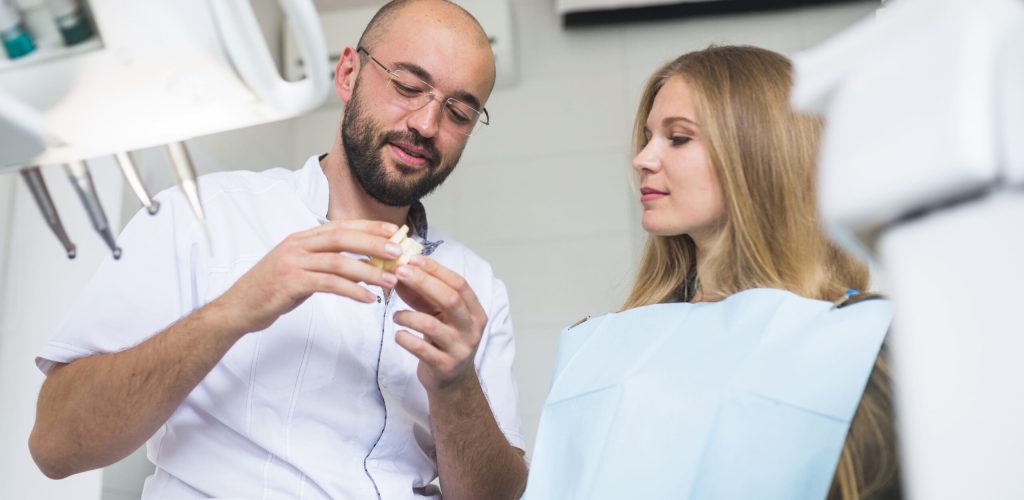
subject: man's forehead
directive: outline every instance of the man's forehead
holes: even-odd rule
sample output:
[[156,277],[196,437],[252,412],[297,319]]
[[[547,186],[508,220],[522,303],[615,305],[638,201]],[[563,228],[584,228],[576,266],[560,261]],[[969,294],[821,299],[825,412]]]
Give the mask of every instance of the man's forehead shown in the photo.
[[373,50],[374,55],[387,64],[416,66],[426,74],[417,74],[432,85],[447,87],[451,90],[465,90],[477,95],[482,101],[491,88],[494,69],[493,54],[488,44],[482,47],[467,41],[476,36],[471,30],[429,20],[421,23],[411,22],[414,18],[395,19]]
[[425,34],[429,32],[447,32],[454,37],[459,39],[460,44],[470,45],[480,49],[488,48],[489,44],[487,37],[482,28],[472,16],[460,7],[448,2],[422,0],[409,2],[401,7],[389,18],[384,27],[384,32],[394,29],[406,32],[421,32]]

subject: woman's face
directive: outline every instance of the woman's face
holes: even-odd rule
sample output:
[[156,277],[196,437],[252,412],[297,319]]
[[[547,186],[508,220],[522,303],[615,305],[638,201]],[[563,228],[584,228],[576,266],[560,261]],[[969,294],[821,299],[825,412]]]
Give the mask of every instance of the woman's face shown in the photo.
[[713,170],[706,143],[697,120],[698,109],[691,87],[680,75],[668,80],[656,95],[651,111],[645,123],[646,145],[632,161],[632,167],[639,173],[640,189],[637,194],[643,206],[642,225],[648,233],[661,236],[690,235],[699,246],[710,244],[718,233],[725,211],[723,194],[718,180]]

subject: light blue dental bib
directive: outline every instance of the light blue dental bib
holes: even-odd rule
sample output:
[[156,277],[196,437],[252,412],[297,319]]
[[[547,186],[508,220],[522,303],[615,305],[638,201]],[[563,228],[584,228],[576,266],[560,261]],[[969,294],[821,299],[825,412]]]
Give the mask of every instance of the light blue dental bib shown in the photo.
[[891,303],[876,299],[835,310],[829,302],[808,299],[780,290],[752,288],[715,303],[653,305],[595,318],[562,332],[551,389],[542,412],[524,500],[609,499],[759,499],[821,499],[826,497],[851,420],[892,317]]

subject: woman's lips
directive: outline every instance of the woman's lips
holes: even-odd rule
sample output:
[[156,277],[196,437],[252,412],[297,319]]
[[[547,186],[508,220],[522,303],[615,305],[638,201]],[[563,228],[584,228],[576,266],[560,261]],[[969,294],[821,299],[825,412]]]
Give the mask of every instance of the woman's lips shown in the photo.
[[650,201],[664,197],[668,195],[668,193],[651,188],[644,187],[640,189],[641,195],[640,202],[645,202]]

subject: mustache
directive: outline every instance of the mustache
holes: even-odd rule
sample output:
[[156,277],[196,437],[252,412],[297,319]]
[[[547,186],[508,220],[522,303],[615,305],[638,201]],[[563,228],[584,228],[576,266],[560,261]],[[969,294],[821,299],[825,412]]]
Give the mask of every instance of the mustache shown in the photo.
[[440,155],[432,138],[425,137],[414,131],[393,131],[385,133],[380,141],[382,145],[392,142],[406,143],[425,150],[429,155],[431,164],[437,164],[440,160]]

